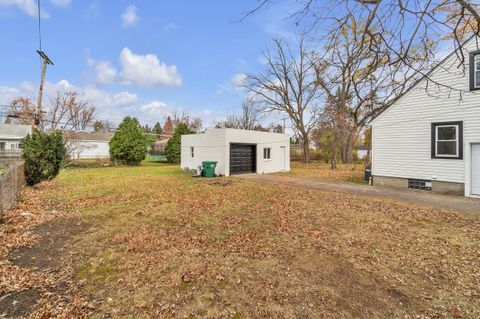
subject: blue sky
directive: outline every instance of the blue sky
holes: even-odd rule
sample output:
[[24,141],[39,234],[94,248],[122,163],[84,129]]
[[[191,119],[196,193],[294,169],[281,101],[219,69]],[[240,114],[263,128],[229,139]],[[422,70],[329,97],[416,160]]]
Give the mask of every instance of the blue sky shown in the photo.
[[[239,106],[246,93],[237,85],[242,82],[243,74],[263,70],[261,54],[270,44],[272,37],[280,36],[288,39],[294,37],[295,28],[291,22],[284,19],[289,11],[290,1],[286,0],[241,22],[231,22],[240,19],[243,13],[255,7],[257,0],[230,1],[220,0],[198,1],[172,1],[42,0],[42,48],[56,64],[47,70],[47,94],[51,95],[58,91],[78,91],[97,108],[99,117],[117,122],[124,115],[135,115],[144,123],[153,123],[157,120],[163,121],[166,114],[174,110],[184,110],[194,116],[201,116],[207,127]],[[40,73],[40,62],[35,50],[39,47],[38,34],[36,0],[0,0],[0,26],[3,48],[0,54],[0,104],[5,104],[16,95],[36,96]],[[46,96],[44,103],[49,104]]]

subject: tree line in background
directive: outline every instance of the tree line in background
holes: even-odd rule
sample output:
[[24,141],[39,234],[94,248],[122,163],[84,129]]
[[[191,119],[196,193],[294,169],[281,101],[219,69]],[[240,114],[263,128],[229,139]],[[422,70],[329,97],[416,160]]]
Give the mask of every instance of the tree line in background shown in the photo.
[[[75,92],[68,92],[64,93],[58,93],[46,103],[45,111],[39,114],[36,106],[31,99],[24,97],[18,97],[12,100],[9,105],[8,114],[6,118],[6,123],[11,123],[29,125],[34,124],[38,130],[48,132],[76,132],[80,131],[93,132],[114,133],[117,129],[116,125],[107,120],[99,119],[97,115],[97,109]],[[162,135],[170,136],[174,134],[176,128],[182,123],[186,124],[192,131],[197,132],[202,131],[202,120],[198,117],[191,117],[185,112],[174,112],[166,117],[162,126],[158,121],[151,127],[147,124],[141,127],[142,132],[158,138]],[[86,146],[74,140],[71,134],[64,134],[63,138],[65,142],[67,158],[72,158]]]
[[15,124],[34,125],[36,130],[24,140],[22,156],[25,162],[25,172],[27,184],[33,185],[41,181],[51,179],[57,175],[60,169],[64,164],[65,159],[74,160],[74,155],[82,151],[86,146],[80,141],[76,141],[72,132],[82,131],[102,133],[114,133],[109,143],[110,158],[113,164],[130,165],[137,165],[145,158],[153,143],[162,135],[168,137],[173,136],[167,145],[165,152],[169,161],[175,163],[179,161],[180,155],[180,135],[190,133],[200,132],[202,128],[202,120],[197,117],[191,117],[185,112],[174,112],[166,118],[163,126],[157,121],[151,129],[148,125],[142,126],[136,118],[125,117],[118,128],[110,121],[98,119],[96,108],[83,99],[76,92],[56,93],[55,98],[50,99],[43,112],[39,112],[32,100],[25,97],[14,98],[10,103],[6,123]]

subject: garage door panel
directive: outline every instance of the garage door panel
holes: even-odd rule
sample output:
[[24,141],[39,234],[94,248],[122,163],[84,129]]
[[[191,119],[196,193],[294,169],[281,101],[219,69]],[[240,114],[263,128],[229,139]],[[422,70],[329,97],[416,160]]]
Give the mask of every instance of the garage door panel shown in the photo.
[[254,145],[235,144],[231,144],[230,149],[230,173],[233,174],[256,172],[256,146]]

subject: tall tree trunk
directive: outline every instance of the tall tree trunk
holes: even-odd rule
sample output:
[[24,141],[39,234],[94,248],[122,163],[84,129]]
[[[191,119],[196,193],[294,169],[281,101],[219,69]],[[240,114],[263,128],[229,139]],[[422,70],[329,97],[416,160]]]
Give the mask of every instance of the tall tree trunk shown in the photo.
[[304,163],[309,163],[310,159],[310,152],[308,136],[306,138],[305,135],[302,139],[303,153],[303,159]]

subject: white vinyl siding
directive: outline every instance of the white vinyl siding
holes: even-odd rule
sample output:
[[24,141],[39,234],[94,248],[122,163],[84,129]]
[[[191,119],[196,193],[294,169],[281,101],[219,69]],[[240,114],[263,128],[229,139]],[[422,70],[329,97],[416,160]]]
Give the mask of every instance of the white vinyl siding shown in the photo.
[[[465,156],[469,152],[471,143],[480,143],[480,91],[469,91],[469,85],[468,58],[466,62],[465,69],[460,66],[457,55],[453,54],[440,66],[433,71],[430,77],[433,81],[447,85],[448,87],[437,86],[431,81],[422,81],[372,122],[373,134],[372,163],[372,172],[374,176],[382,176],[434,180],[467,184],[470,179],[470,160],[461,159],[437,158],[432,158],[432,123],[453,122],[463,122],[463,148]],[[467,51],[474,51],[478,50],[475,39],[464,45]]]

